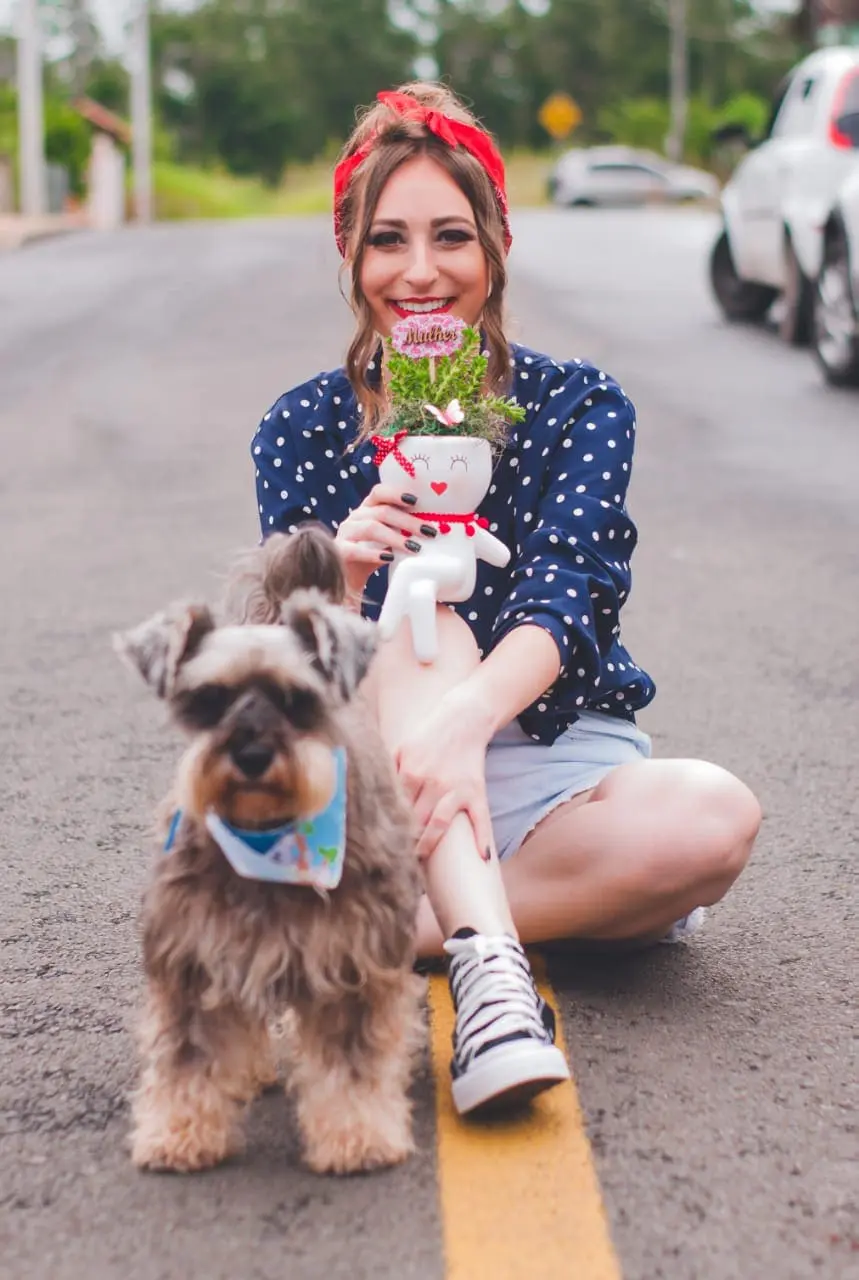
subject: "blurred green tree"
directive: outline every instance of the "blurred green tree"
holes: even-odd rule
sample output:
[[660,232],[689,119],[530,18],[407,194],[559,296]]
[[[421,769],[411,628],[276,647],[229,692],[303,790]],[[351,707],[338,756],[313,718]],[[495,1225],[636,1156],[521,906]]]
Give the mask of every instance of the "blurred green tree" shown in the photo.
[[[589,141],[615,136],[609,122],[624,117],[623,140],[641,128],[654,146],[661,118],[667,119],[669,25],[667,0],[423,0],[423,15],[436,26],[436,38],[426,46],[441,75],[473,102],[477,111],[507,145],[549,145],[537,119],[541,103],[554,91],[568,92],[581,106],[584,118],[576,140]],[[713,106],[742,90],[768,95],[799,52],[786,20],[746,0],[689,0],[690,92]],[[625,104],[643,100],[627,110]],[[636,114],[637,126],[628,117]]]
[[414,36],[392,21],[387,0],[206,0],[194,11],[184,14],[164,10],[154,15],[153,30],[159,105],[166,124],[177,131],[182,156],[202,162],[222,161],[234,173],[258,175],[275,184],[289,160],[309,160],[346,135],[354,120],[355,104],[371,101],[378,89],[409,77],[416,48]]

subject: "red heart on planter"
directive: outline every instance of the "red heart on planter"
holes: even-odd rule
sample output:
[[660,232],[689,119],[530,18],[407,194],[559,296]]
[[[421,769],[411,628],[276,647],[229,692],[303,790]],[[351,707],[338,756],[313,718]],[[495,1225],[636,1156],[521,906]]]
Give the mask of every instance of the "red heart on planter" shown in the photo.
[[431,487],[436,494],[439,495],[443,494],[449,485],[445,482],[431,482]]

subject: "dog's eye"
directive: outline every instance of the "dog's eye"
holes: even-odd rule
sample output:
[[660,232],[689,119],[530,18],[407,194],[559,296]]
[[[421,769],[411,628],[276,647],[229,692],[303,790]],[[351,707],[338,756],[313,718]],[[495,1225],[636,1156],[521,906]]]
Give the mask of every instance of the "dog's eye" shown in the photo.
[[321,706],[318,696],[312,691],[298,687],[278,688],[267,690],[267,695],[278,710],[295,727],[304,730],[312,729],[319,722]]
[[180,714],[183,720],[194,727],[202,729],[211,728],[219,723],[235,699],[236,691],[226,686],[215,684],[202,686],[187,695],[180,707]]

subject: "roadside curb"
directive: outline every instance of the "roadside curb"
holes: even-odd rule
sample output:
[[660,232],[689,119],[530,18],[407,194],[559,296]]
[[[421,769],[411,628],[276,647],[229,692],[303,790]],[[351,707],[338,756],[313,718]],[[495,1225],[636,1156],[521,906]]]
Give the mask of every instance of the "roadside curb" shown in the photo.
[[49,217],[41,219],[29,219],[14,215],[0,215],[0,253],[14,251],[43,240],[87,229],[87,223],[80,218],[67,216]]

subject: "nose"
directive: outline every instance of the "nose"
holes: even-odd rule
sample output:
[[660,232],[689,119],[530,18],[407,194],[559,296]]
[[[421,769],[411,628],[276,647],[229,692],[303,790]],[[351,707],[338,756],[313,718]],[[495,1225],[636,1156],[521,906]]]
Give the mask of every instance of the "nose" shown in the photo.
[[439,273],[433,246],[428,238],[417,235],[412,239],[410,256],[404,275],[404,279],[415,292],[428,291],[438,278]]
[[274,757],[274,750],[267,745],[257,742],[233,745],[230,749],[230,757],[237,768],[249,779],[258,779],[266,772]]

